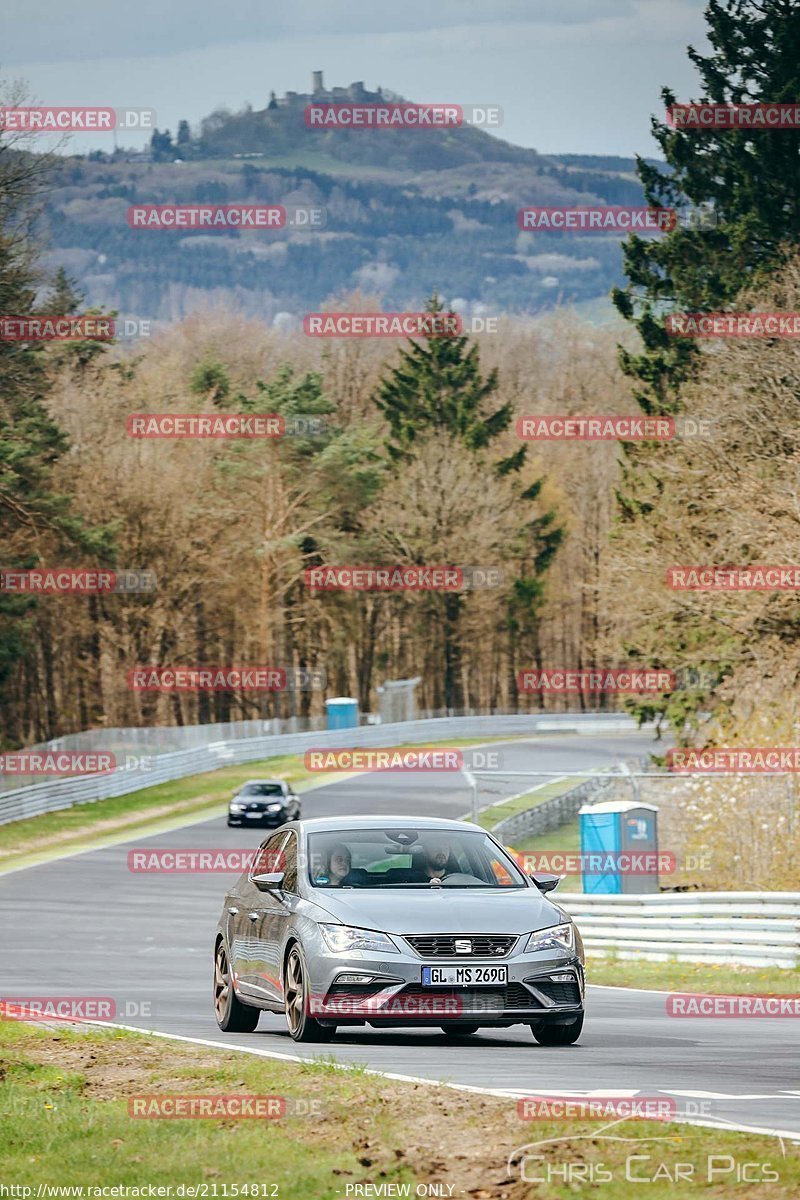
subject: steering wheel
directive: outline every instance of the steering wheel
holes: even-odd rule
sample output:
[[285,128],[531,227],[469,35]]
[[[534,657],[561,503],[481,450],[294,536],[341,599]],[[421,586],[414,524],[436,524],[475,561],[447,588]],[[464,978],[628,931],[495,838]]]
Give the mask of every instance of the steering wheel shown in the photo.
[[461,872],[453,872],[444,874],[440,879],[441,883],[449,882],[450,885],[457,885],[466,883],[471,884],[482,884],[484,881],[474,875]]

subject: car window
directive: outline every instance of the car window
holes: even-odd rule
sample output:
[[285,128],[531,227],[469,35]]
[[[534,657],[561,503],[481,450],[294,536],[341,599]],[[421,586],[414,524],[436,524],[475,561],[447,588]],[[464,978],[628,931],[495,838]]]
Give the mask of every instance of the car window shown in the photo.
[[283,796],[283,791],[282,786],[277,783],[259,783],[253,784],[245,785],[239,795],[252,796]]
[[285,843],[280,852],[284,861],[283,865],[284,877],[282,886],[286,892],[297,893],[297,869],[298,863],[297,838],[293,831],[287,834]]
[[308,875],[311,886],[355,888],[424,887],[438,884],[455,887],[523,887],[528,886],[518,867],[484,831],[441,828],[386,827],[310,833],[308,847]]
[[285,860],[281,848],[287,837],[285,829],[271,835],[259,848],[256,852],[251,869],[250,874],[265,874],[283,870]]

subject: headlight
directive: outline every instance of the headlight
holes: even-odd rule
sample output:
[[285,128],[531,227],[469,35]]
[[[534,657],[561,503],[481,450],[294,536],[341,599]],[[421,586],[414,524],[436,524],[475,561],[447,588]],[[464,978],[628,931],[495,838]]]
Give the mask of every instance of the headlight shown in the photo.
[[337,953],[355,950],[364,950],[380,952],[399,953],[398,948],[387,935],[376,931],[334,924],[320,924],[320,928],[324,939],[330,950]]
[[246,807],[244,804],[232,802],[229,806],[229,810],[233,812],[244,811]]
[[551,950],[562,950],[573,951],[575,946],[574,927],[573,923],[569,923],[553,926],[531,933],[525,947],[525,952]]
[[267,811],[274,812],[280,811],[284,806],[280,803],[272,803],[267,806]]

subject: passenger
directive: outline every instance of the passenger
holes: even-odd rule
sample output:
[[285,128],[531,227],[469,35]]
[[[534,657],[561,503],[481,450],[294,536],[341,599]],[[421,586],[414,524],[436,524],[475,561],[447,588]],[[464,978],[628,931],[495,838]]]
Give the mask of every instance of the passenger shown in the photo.
[[329,850],[327,868],[323,874],[327,875],[327,885],[334,887],[342,886],[351,870],[352,860],[351,852],[345,844],[336,844]]

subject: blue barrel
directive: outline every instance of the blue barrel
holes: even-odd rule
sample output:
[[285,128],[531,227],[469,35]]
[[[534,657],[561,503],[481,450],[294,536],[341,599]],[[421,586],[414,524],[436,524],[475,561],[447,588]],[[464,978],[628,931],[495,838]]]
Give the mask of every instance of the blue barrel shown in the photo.
[[353,698],[340,697],[325,700],[327,715],[327,728],[331,730],[357,728],[359,723],[359,716],[358,701]]

